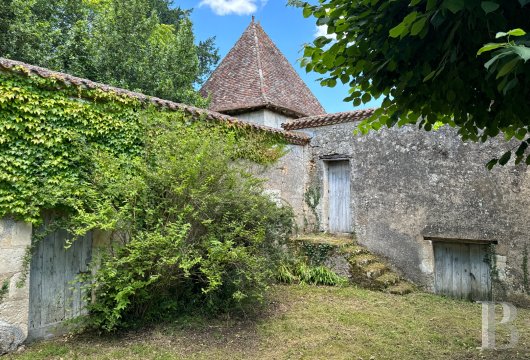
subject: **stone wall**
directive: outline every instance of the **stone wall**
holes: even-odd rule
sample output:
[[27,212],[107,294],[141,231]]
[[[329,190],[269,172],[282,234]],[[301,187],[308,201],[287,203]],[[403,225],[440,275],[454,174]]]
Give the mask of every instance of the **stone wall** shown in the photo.
[[303,231],[307,229],[308,216],[305,204],[305,199],[306,185],[308,181],[306,167],[309,160],[308,152],[308,148],[304,146],[294,145],[287,145],[287,152],[280,160],[273,164],[265,166],[252,165],[252,172],[258,177],[266,180],[265,187],[272,198],[276,200],[279,204],[283,203],[291,205],[295,213],[296,220],[298,231]]
[[[363,136],[353,136],[354,123],[346,123],[305,130],[313,136],[310,146],[315,166],[309,173],[310,186],[322,186],[325,166],[322,157],[333,155],[350,157],[352,199],[351,206],[354,228],[359,242],[375,252],[387,258],[411,280],[432,290],[433,284],[433,252],[431,242],[424,240],[424,236],[466,239],[498,240],[496,251],[499,259],[500,273],[512,291],[521,291],[523,286],[522,279],[523,248],[529,246],[530,222],[530,176],[525,165],[516,166],[512,163],[504,167],[497,167],[489,172],[484,166],[487,161],[502,154],[508,145],[501,140],[482,144],[461,142],[453,128],[443,128],[434,132],[420,131],[413,127],[386,129]],[[326,210],[320,204],[318,209],[322,217],[326,217]],[[324,220],[321,224],[321,230],[326,230]]]
[[31,225],[3,218],[0,222],[0,289],[7,285],[7,292],[3,293],[2,300],[0,300],[0,353],[14,350],[27,338],[28,326],[29,300],[29,279],[26,280],[23,287],[17,287],[17,283],[20,279],[23,272],[23,261],[26,250],[31,243],[31,234],[32,230]]

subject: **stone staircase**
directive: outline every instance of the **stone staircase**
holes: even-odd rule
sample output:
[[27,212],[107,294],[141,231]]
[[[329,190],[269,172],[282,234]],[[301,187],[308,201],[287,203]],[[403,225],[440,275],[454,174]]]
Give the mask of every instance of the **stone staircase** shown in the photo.
[[324,234],[315,234],[301,235],[294,239],[296,246],[301,254],[306,256],[311,264],[316,265],[323,265],[327,266],[340,275],[348,277],[351,283],[373,290],[382,291],[394,294],[403,295],[414,291],[415,287],[392,270],[382,258],[371,253],[365,248],[357,244],[355,240],[351,235],[345,236],[336,236]]

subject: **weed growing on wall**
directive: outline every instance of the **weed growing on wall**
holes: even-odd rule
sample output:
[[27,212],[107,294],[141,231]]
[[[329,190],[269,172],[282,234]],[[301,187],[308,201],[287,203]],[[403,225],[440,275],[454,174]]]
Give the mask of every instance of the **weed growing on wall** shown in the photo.
[[320,201],[321,196],[320,189],[319,187],[311,187],[305,192],[304,197],[306,203],[310,208],[314,216],[315,220],[314,231],[316,232],[319,230],[320,226],[320,218],[317,209],[317,207]]
[[2,303],[5,297],[8,295],[9,291],[9,280],[5,280],[1,283],[0,290],[0,303]]

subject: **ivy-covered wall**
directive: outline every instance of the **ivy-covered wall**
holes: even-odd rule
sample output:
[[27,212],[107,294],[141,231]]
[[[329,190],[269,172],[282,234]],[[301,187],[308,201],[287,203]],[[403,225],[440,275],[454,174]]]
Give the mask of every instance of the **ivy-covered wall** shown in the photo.
[[184,112],[177,104],[164,102],[165,106],[133,96],[126,92],[121,93],[105,86],[97,87],[67,82],[63,77],[49,74],[45,76],[33,75],[23,65],[5,72],[0,65],[0,339],[13,339],[8,342],[0,340],[0,354],[4,351],[13,350],[27,336],[29,293],[28,287],[30,280],[26,276],[31,260],[30,245],[37,240],[31,229],[39,227],[43,213],[51,210],[67,218],[86,202],[94,200],[94,188],[91,183],[94,175],[93,163],[94,155],[104,153],[116,157],[133,157],[142,153],[144,147],[146,124],[148,118],[163,116],[179,122],[185,127],[202,128],[216,128],[237,144],[235,156],[264,165],[275,162],[285,154],[286,135],[280,131],[268,131],[232,121],[219,114],[217,119],[212,120],[208,112],[197,115]]
[[[140,99],[124,94],[99,88],[90,88],[82,85],[68,84],[62,78],[55,76],[42,77],[28,74],[24,66],[11,71],[0,71],[0,218],[7,216],[33,223],[38,223],[42,209],[71,209],[86,196],[84,185],[90,181],[91,156],[96,152],[103,151],[115,156],[137,154],[142,151],[142,138],[145,116],[156,116],[157,112],[173,111],[167,107],[147,105]],[[214,126],[223,128],[227,135],[238,138],[241,157],[261,163],[269,163],[279,159],[284,152],[281,145],[287,141],[281,131],[269,132],[247,126],[241,126],[231,121],[207,121],[206,116],[192,116],[182,112],[179,122],[202,122],[204,126]]]

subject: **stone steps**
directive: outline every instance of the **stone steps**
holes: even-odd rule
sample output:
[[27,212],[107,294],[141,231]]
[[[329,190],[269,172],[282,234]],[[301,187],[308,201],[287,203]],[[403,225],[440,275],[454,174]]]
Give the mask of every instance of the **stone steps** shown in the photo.
[[[313,234],[309,235],[304,235],[294,239],[297,244],[299,249],[307,252],[308,261],[313,264],[319,264],[326,265],[340,275],[349,277],[351,283],[367,288],[386,292],[399,295],[405,295],[415,290],[414,286],[394,272],[383,259],[372,253],[362,246],[356,243],[355,239],[351,236],[337,236],[326,234]],[[326,252],[323,256],[322,250],[326,248]]]

